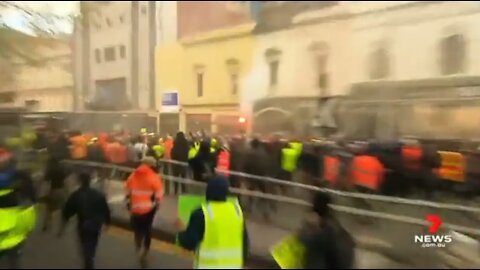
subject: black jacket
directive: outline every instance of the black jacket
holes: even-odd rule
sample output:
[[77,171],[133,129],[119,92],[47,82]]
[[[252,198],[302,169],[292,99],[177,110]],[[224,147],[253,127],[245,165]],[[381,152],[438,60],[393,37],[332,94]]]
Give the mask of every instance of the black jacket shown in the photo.
[[46,171],[45,173],[44,180],[50,182],[50,188],[53,189],[59,189],[64,187],[64,182],[67,177],[67,173],[65,168],[62,165],[59,160],[50,160],[47,165]]
[[306,248],[306,252],[304,264],[304,269],[352,269],[354,265],[354,258],[355,244],[352,237],[350,235],[335,219],[327,218],[322,226],[314,225],[305,225],[299,234],[299,238]]
[[109,224],[111,219],[110,210],[105,197],[102,193],[89,187],[81,187],[69,197],[64,207],[62,215],[65,223],[72,217],[76,215],[78,216],[78,225],[80,229],[88,223],[95,229],[100,229],[103,224]]

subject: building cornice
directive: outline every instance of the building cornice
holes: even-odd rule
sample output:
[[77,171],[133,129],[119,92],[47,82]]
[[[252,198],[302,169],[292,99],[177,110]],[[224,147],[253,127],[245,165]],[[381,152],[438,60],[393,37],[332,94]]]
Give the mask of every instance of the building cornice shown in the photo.
[[251,35],[253,30],[255,27],[255,23],[250,23],[244,24],[238,26],[220,29],[198,34],[194,36],[183,38],[180,41],[181,44],[187,46],[213,42],[246,36]]

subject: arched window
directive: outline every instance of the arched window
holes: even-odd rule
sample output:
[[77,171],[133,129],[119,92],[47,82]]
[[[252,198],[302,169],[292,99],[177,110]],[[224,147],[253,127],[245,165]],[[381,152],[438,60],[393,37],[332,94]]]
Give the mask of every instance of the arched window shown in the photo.
[[375,49],[370,53],[369,58],[369,78],[373,80],[384,79],[390,76],[390,59],[387,48],[384,46],[380,46]]
[[265,55],[267,62],[269,66],[269,72],[270,76],[269,83],[270,87],[273,87],[277,85],[278,81],[278,73],[280,61],[281,51],[277,49],[273,48],[269,48],[271,49],[266,50]]
[[312,57],[316,76],[316,85],[320,91],[322,97],[327,95],[328,85],[329,80],[328,79],[328,67],[329,49],[328,45],[324,42],[313,42],[309,48],[313,55]]
[[463,36],[459,34],[455,34],[446,37],[441,40],[440,45],[440,70],[442,75],[448,75],[461,73],[465,71],[466,54],[465,50],[466,44],[465,40]]

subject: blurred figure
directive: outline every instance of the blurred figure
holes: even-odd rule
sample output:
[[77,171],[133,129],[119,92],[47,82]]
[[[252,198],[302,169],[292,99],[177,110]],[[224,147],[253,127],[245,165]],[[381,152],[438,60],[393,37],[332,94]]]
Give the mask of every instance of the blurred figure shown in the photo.
[[171,152],[173,148],[174,144],[174,141],[172,137],[171,136],[167,136],[164,142],[164,158],[168,160],[169,160],[173,157],[171,157]]
[[111,137],[107,146],[106,153],[106,154],[108,161],[114,164],[119,165],[124,165],[127,163],[128,159],[128,153],[127,146],[116,139],[112,138]]
[[[243,169],[244,158],[246,150],[245,149],[245,144],[239,136],[235,136],[231,141],[230,146],[230,156],[231,170],[234,171],[242,171]],[[229,179],[231,186],[236,188],[240,187],[241,177],[240,177],[236,175],[231,175]]]
[[90,161],[98,162],[102,163],[106,161],[103,150],[100,143],[99,144],[98,138],[94,137],[95,138],[92,138],[88,144],[87,149],[87,159]]
[[128,144],[127,145],[128,167],[136,167],[138,166],[140,162],[139,155],[137,154],[137,150],[135,149],[136,139],[130,139]]
[[126,194],[128,202],[128,207],[131,214],[131,224],[134,231],[135,239],[135,245],[139,258],[142,267],[145,268],[147,263],[147,258],[150,248],[152,226],[155,214],[163,197],[163,183],[161,178],[156,171],[156,160],[151,157],[147,157],[142,160],[142,164],[128,177],[126,184]]
[[[194,264],[196,269],[242,269],[247,258],[249,247],[248,233],[246,227],[241,207],[238,203],[233,203],[227,200],[229,186],[227,180],[222,176],[217,176],[207,182],[206,197],[207,202],[193,212],[190,217],[188,227],[183,231],[178,234],[178,241],[180,246],[188,250],[197,252],[196,260]],[[183,229],[183,225],[180,220],[177,220],[177,226]]]
[[66,136],[66,135],[62,133],[57,133],[59,134],[52,134],[47,145],[47,151],[50,157],[56,158],[58,160],[62,160],[67,159],[70,157],[69,148],[69,141]]
[[20,258],[23,244],[29,234],[35,226],[36,218],[36,214],[34,206],[35,200],[33,185],[30,176],[24,172],[17,170],[11,153],[2,148],[0,151],[0,242],[0,267],[5,261],[7,269],[20,269]]
[[86,158],[87,156],[87,146],[88,140],[83,136],[81,132],[77,131],[76,131],[74,132],[73,132],[71,137],[70,140],[70,148],[71,158],[77,160],[81,160]]
[[[188,161],[188,157],[189,147],[188,142],[183,132],[178,132],[175,139],[171,153],[171,158],[175,161],[187,163]],[[172,170],[173,176],[177,177],[186,178],[187,176],[187,167],[179,164],[172,164]],[[185,184],[175,184],[175,194],[179,194],[186,189]]]
[[205,182],[214,175],[214,169],[215,165],[214,163],[213,157],[210,151],[210,142],[207,140],[201,141],[199,146],[198,153],[193,158],[189,160],[190,165],[193,171],[193,176],[194,180],[198,181]]
[[62,236],[65,230],[66,225],[70,218],[74,216],[78,216],[77,231],[80,241],[83,260],[85,269],[94,269],[96,249],[101,230],[104,225],[108,226],[110,223],[110,210],[104,194],[90,187],[91,178],[89,174],[85,173],[79,173],[78,178],[81,185],[79,189],[72,194],[68,199],[63,209],[63,220],[61,229],[59,235]]
[[334,216],[329,207],[331,200],[329,195],[319,191],[314,197],[313,202],[313,209],[306,219],[298,235],[299,239],[306,248],[306,252],[304,260],[304,269],[351,269],[354,267],[355,255],[355,243],[352,236],[345,230]]
[[163,158],[165,154],[165,148],[164,143],[162,138],[157,138],[155,141],[155,139],[153,140],[151,145],[149,145],[149,148],[151,148],[153,156],[155,159],[159,160]]
[[134,146],[138,159],[141,160],[145,158],[147,154],[148,150],[148,145],[147,145],[143,136],[138,136],[134,145]]
[[[217,160],[216,165],[217,174],[220,174],[226,176],[224,177],[229,177],[230,165],[230,150],[228,145],[226,142],[222,142],[220,148],[218,152],[218,156]],[[219,171],[224,171],[222,172],[217,172]]]
[[46,212],[43,227],[43,231],[47,231],[51,226],[54,213],[61,209],[65,201],[66,194],[65,185],[65,180],[67,176],[67,173],[62,165],[58,159],[51,157],[48,162],[45,174],[44,179],[48,184],[48,189],[49,191],[46,198]]
[[[254,175],[261,176],[267,176],[268,162],[269,158],[265,150],[260,141],[255,137],[250,143],[250,148],[247,152],[245,158],[243,172]],[[266,184],[264,181],[252,180],[247,180],[244,184],[248,189],[265,193],[267,192],[266,188]],[[252,205],[257,199],[252,197],[248,197],[248,203],[245,204],[246,211],[257,208]],[[265,204],[267,201],[263,199],[258,199],[259,203],[262,202],[260,206],[263,206],[263,213],[265,217],[268,217],[268,211]]]

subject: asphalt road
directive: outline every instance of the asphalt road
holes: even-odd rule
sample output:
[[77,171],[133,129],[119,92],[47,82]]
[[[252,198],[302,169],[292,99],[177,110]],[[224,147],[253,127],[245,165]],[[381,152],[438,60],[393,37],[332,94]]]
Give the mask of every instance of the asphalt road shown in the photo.
[[[21,268],[24,269],[77,269],[82,268],[82,263],[79,252],[78,243],[74,230],[73,221],[67,232],[62,238],[58,238],[54,232],[42,232],[38,229],[31,235],[25,246],[23,254]],[[134,251],[133,242],[133,237],[130,232],[120,229],[112,227],[102,235],[97,252],[96,268],[101,269],[139,269],[140,267]],[[150,256],[149,269],[187,269],[192,267],[192,263],[191,256],[172,245],[161,241],[154,240],[152,243],[152,250]],[[0,269],[8,269],[3,267],[0,263]]]

